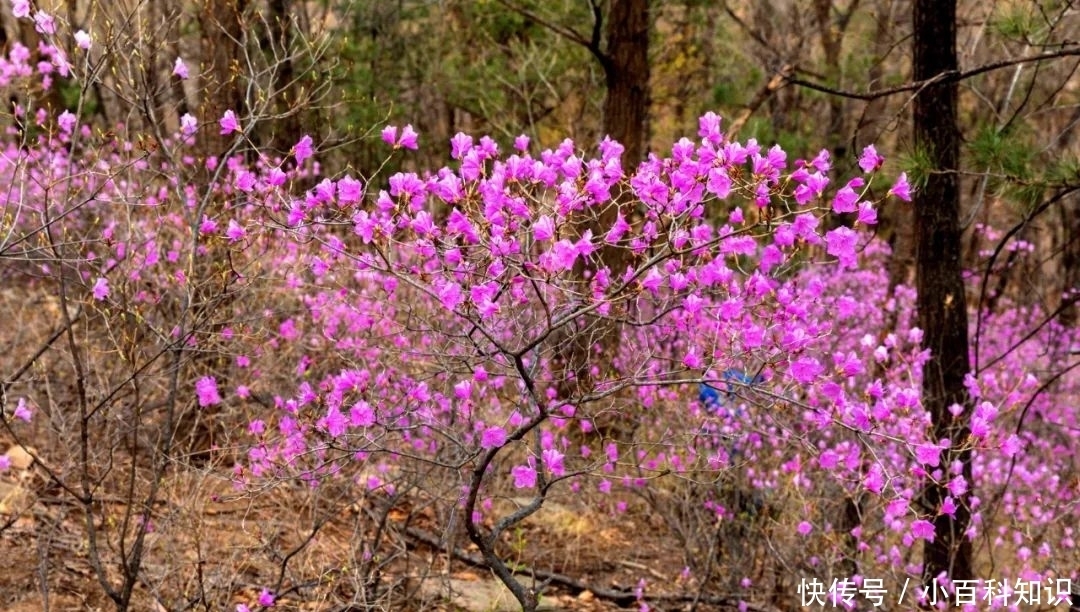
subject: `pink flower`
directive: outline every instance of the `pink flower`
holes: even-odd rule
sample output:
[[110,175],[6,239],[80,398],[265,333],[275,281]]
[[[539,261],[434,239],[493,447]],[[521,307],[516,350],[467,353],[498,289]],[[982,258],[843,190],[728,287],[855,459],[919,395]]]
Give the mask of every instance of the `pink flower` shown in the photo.
[[848,213],[856,211],[857,207],[858,194],[850,187],[846,186],[839,190],[834,198],[833,205],[833,211],[837,213]]
[[840,227],[827,233],[826,238],[827,247],[826,252],[830,255],[836,256],[840,260],[841,267],[850,268],[854,268],[857,264],[857,260],[856,247],[858,238],[858,234],[849,228],[845,227]]
[[195,389],[200,408],[215,405],[221,402],[221,398],[218,391],[216,380],[213,376],[207,376],[200,379],[196,382]]
[[337,196],[339,204],[345,205],[358,203],[362,199],[363,191],[363,186],[362,182],[347,175],[337,181]]
[[175,61],[173,70],[171,74],[178,77],[181,79],[187,79],[189,76],[189,72],[188,68],[185,63],[181,57],[177,57]]
[[410,124],[407,124],[402,130],[401,138],[398,141],[398,146],[414,150],[418,149],[418,135]]
[[328,433],[332,437],[337,438],[344,434],[347,428],[348,422],[337,406],[331,406],[324,417],[320,419],[318,425]]
[[863,151],[859,159],[858,163],[861,169],[867,173],[871,172],[879,168],[884,163],[884,158],[877,153],[875,147],[872,145],[868,145]]
[[230,219],[228,226],[225,233],[230,242],[235,242],[243,239],[246,235],[246,231],[235,219]]
[[360,400],[350,408],[350,424],[355,427],[372,427],[376,422],[376,418],[374,409],[367,402]]
[[533,467],[526,465],[520,465],[514,467],[511,472],[514,480],[514,486],[517,488],[529,488],[536,486],[537,474]]
[[13,413],[14,417],[25,422],[30,422],[32,419],[32,412],[25,398],[20,398]]
[[236,131],[240,131],[240,127],[234,112],[233,110],[227,110],[219,121],[221,128],[220,135],[226,135]]
[[804,384],[810,383],[823,372],[823,368],[818,360],[812,357],[804,357],[792,362],[790,366],[791,373],[797,382]]
[[691,347],[684,357],[683,360],[683,365],[687,368],[693,370],[701,369],[703,362],[701,358],[697,353],[695,347]]
[[12,0],[12,13],[15,18],[20,19],[29,17],[30,13],[30,5],[29,0]]
[[57,122],[62,131],[68,134],[72,132],[74,127],[77,122],[76,116],[69,111],[65,110],[57,119]]
[[1023,446],[1021,439],[1016,435],[1014,434],[1009,436],[1002,445],[1002,451],[1004,455],[1011,458],[1018,454],[1022,450]]
[[180,120],[181,133],[185,136],[190,136],[195,133],[198,123],[196,119],[190,113],[185,113]]
[[920,445],[916,447],[915,452],[916,457],[920,464],[935,467],[939,465],[940,459],[940,448],[935,445]]
[[626,232],[632,228],[620,212],[611,228],[605,236],[605,242],[609,244],[614,244],[618,242]]
[[867,201],[864,201],[859,204],[858,217],[858,222],[865,225],[877,225],[878,219],[876,211],[871,203]]
[[387,144],[393,146],[397,143],[397,127],[387,125],[381,132],[381,139]]
[[564,454],[555,449],[547,449],[543,451],[542,456],[545,466],[556,476],[561,476],[566,473],[563,461],[565,456]]
[[802,535],[805,536],[810,534],[813,528],[812,524],[807,521],[803,521],[798,524],[797,528],[797,532]]
[[485,429],[482,434],[481,439],[481,447],[487,449],[497,448],[503,446],[507,440],[507,435],[504,429],[496,426],[492,426]]
[[271,607],[275,605],[275,597],[271,591],[267,589],[263,589],[260,593],[258,600],[259,604],[265,607]]
[[464,298],[461,286],[453,282],[447,282],[437,290],[438,296],[443,305],[447,310],[454,311],[460,305]]
[[555,227],[554,222],[550,216],[546,215],[542,215],[536,222],[533,227],[533,233],[534,239],[538,242],[544,242],[552,239],[555,234]]
[[304,135],[300,140],[293,148],[293,153],[298,165],[302,165],[306,159],[312,157],[314,153],[312,136]]
[[244,170],[237,175],[234,181],[235,186],[242,192],[249,193],[254,190],[257,180],[254,173],[246,170]]
[[958,508],[953,498],[951,497],[946,497],[941,506],[941,512],[951,517],[954,517],[955,513]]
[[110,295],[110,290],[107,279],[100,277],[95,281],[92,291],[94,298],[99,301],[102,301]]
[[5,454],[0,454],[0,473],[4,472],[10,469],[10,457]]
[[913,522],[911,526],[911,533],[914,537],[923,539],[929,542],[933,542],[935,537],[934,525],[930,522],[924,519],[920,519]]
[[55,21],[51,14],[41,11],[39,11],[34,14],[35,30],[39,33],[45,35],[52,35],[56,33]]
[[874,463],[868,471],[864,478],[863,483],[867,489],[876,494],[881,494],[885,484],[884,474],[880,466]]
[[89,49],[91,45],[91,38],[89,34],[83,30],[78,30],[74,35],[74,39],[78,48],[85,50]]
[[715,113],[710,111],[699,118],[699,126],[698,135],[704,140],[715,146],[721,144],[723,140],[723,135],[720,130],[721,122],[721,118]]
[[400,139],[397,137],[398,129],[396,126],[388,126],[383,129],[381,133],[382,140],[395,148],[406,148],[414,150],[418,148],[417,142],[418,135],[410,124],[402,128]]
[[902,200],[911,202],[910,186],[906,177],[906,173],[902,172],[898,177],[896,181],[888,193]]
[[470,398],[472,391],[472,385],[471,381],[466,379],[461,381],[454,385],[454,394],[457,399],[464,400]]

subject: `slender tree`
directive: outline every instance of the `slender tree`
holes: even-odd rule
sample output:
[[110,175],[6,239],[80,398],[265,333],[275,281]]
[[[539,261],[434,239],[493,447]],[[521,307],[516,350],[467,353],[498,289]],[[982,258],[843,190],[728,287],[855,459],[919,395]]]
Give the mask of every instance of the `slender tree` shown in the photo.
[[[970,410],[964,379],[970,369],[968,350],[968,317],[961,268],[960,194],[957,174],[960,134],[957,125],[957,79],[950,77],[957,72],[955,0],[915,0],[914,5],[913,71],[915,80],[937,79],[918,92],[913,105],[913,126],[915,147],[926,155],[932,169],[914,199],[917,302],[919,324],[924,333],[923,346],[932,352],[923,374],[923,404],[932,416],[935,438],[951,440],[948,465],[959,459],[963,466],[962,475],[971,482],[971,450],[965,447]],[[964,499],[953,516],[938,511],[948,492],[942,479],[930,479],[920,497],[923,512],[934,517],[934,538],[924,546],[924,579],[928,582],[944,572],[951,580],[972,578],[972,545],[965,535],[970,519],[970,508]],[[960,416],[955,418],[949,408],[958,404],[965,407]]]

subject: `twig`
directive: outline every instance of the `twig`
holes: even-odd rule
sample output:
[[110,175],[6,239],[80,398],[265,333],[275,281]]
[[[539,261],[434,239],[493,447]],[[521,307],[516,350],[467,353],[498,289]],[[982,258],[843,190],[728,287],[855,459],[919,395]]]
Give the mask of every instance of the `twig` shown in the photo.
[[785,76],[786,82],[824,93],[852,99],[868,101],[901,93],[917,91],[934,84],[947,81],[961,81],[988,72],[1025,63],[1035,62],[1064,57],[1080,55],[1080,46],[1074,46],[1060,50],[1012,59],[989,63],[972,69],[961,71],[949,71],[943,72],[931,78],[893,87],[861,92],[837,89],[815,82],[802,79],[792,76]]
[[756,93],[751,101],[736,120],[732,122],[726,131],[726,136],[730,139],[734,139],[739,130],[743,127],[753,113],[757,111],[772,94],[783,86],[790,78],[792,67],[789,65],[785,65],[760,89]]

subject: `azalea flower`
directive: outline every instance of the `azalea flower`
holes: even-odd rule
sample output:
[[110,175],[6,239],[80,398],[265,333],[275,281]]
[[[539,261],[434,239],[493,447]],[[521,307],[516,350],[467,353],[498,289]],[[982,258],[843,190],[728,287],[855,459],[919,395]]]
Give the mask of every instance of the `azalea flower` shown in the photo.
[[172,73],[173,75],[178,77],[181,79],[187,79],[189,76],[189,72],[187,67],[182,58],[177,57],[175,61],[174,67]]
[[302,165],[306,159],[312,157],[314,152],[313,147],[313,141],[311,135],[304,135],[298,143],[293,148],[293,153],[296,159],[298,165]]
[[110,290],[107,279],[100,277],[95,281],[92,291],[94,298],[99,301],[105,300],[110,294]]
[[219,121],[221,128],[220,135],[226,135],[236,131],[240,131],[240,126],[233,110],[227,110]]
[[906,174],[902,172],[888,193],[905,201],[911,201],[910,186],[907,179]]
[[869,144],[863,151],[859,159],[858,163],[861,169],[867,173],[871,172],[879,168],[884,162],[884,158],[878,154],[874,146]]
[[206,407],[215,405],[221,402],[221,398],[218,391],[216,380],[213,376],[206,376],[197,381],[195,387],[198,402],[200,407]]

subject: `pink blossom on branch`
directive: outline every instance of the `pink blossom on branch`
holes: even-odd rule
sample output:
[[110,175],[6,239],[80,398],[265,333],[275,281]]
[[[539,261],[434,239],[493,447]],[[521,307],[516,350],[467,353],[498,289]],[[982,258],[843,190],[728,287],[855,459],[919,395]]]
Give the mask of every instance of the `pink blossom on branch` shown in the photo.
[[397,126],[387,126],[382,130],[381,135],[382,140],[387,144],[397,148],[405,148],[414,150],[418,148],[418,135],[410,123],[400,130],[402,131],[399,139],[398,134],[398,130]]
[[175,77],[176,76],[181,79],[185,79],[189,78],[189,72],[187,66],[181,57],[177,57],[175,61],[174,66],[172,73]]
[[894,184],[890,189],[888,193],[904,201],[911,201],[911,190],[905,172],[902,172],[897,178],[896,182]]
[[107,279],[103,277],[99,277],[95,282],[92,289],[92,293],[95,300],[101,301],[105,300],[110,294],[110,288]]
[[524,465],[519,465],[512,468],[512,474],[515,488],[531,488],[536,486],[537,479],[537,475],[536,471],[533,467]]
[[873,145],[868,145],[863,151],[858,161],[859,166],[866,174],[874,171],[881,167],[884,162],[884,158],[878,154]]
[[34,15],[35,30],[40,34],[50,36],[56,33],[56,29],[55,18],[49,13],[42,11],[37,11]]
[[258,601],[259,605],[266,607],[271,607],[275,605],[275,597],[273,593],[268,589],[262,589],[258,597]]
[[30,13],[30,0],[11,0],[12,10],[13,16],[17,19],[21,19],[29,17]]
[[303,165],[304,161],[310,158],[314,155],[313,140],[310,135],[304,135],[294,146],[292,151],[298,165]]
[[33,413],[30,408],[29,404],[25,398],[19,398],[16,407],[13,412],[14,417],[25,422],[30,422],[32,419]]
[[211,376],[207,376],[200,379],[196,382],[195,389],[199,406],[204,408],[214,405],[219,404],[222,400],[219,394],[216,379]]
[[488,449],[497,448],[503,446],[507,440],[507,435],[505,429],[495,426],[484,428],[481,439],[481,448]]
[[240,126],[233,110],[226,110],[219,122],[221,128],[220,135],[226,135],[240,131]]

